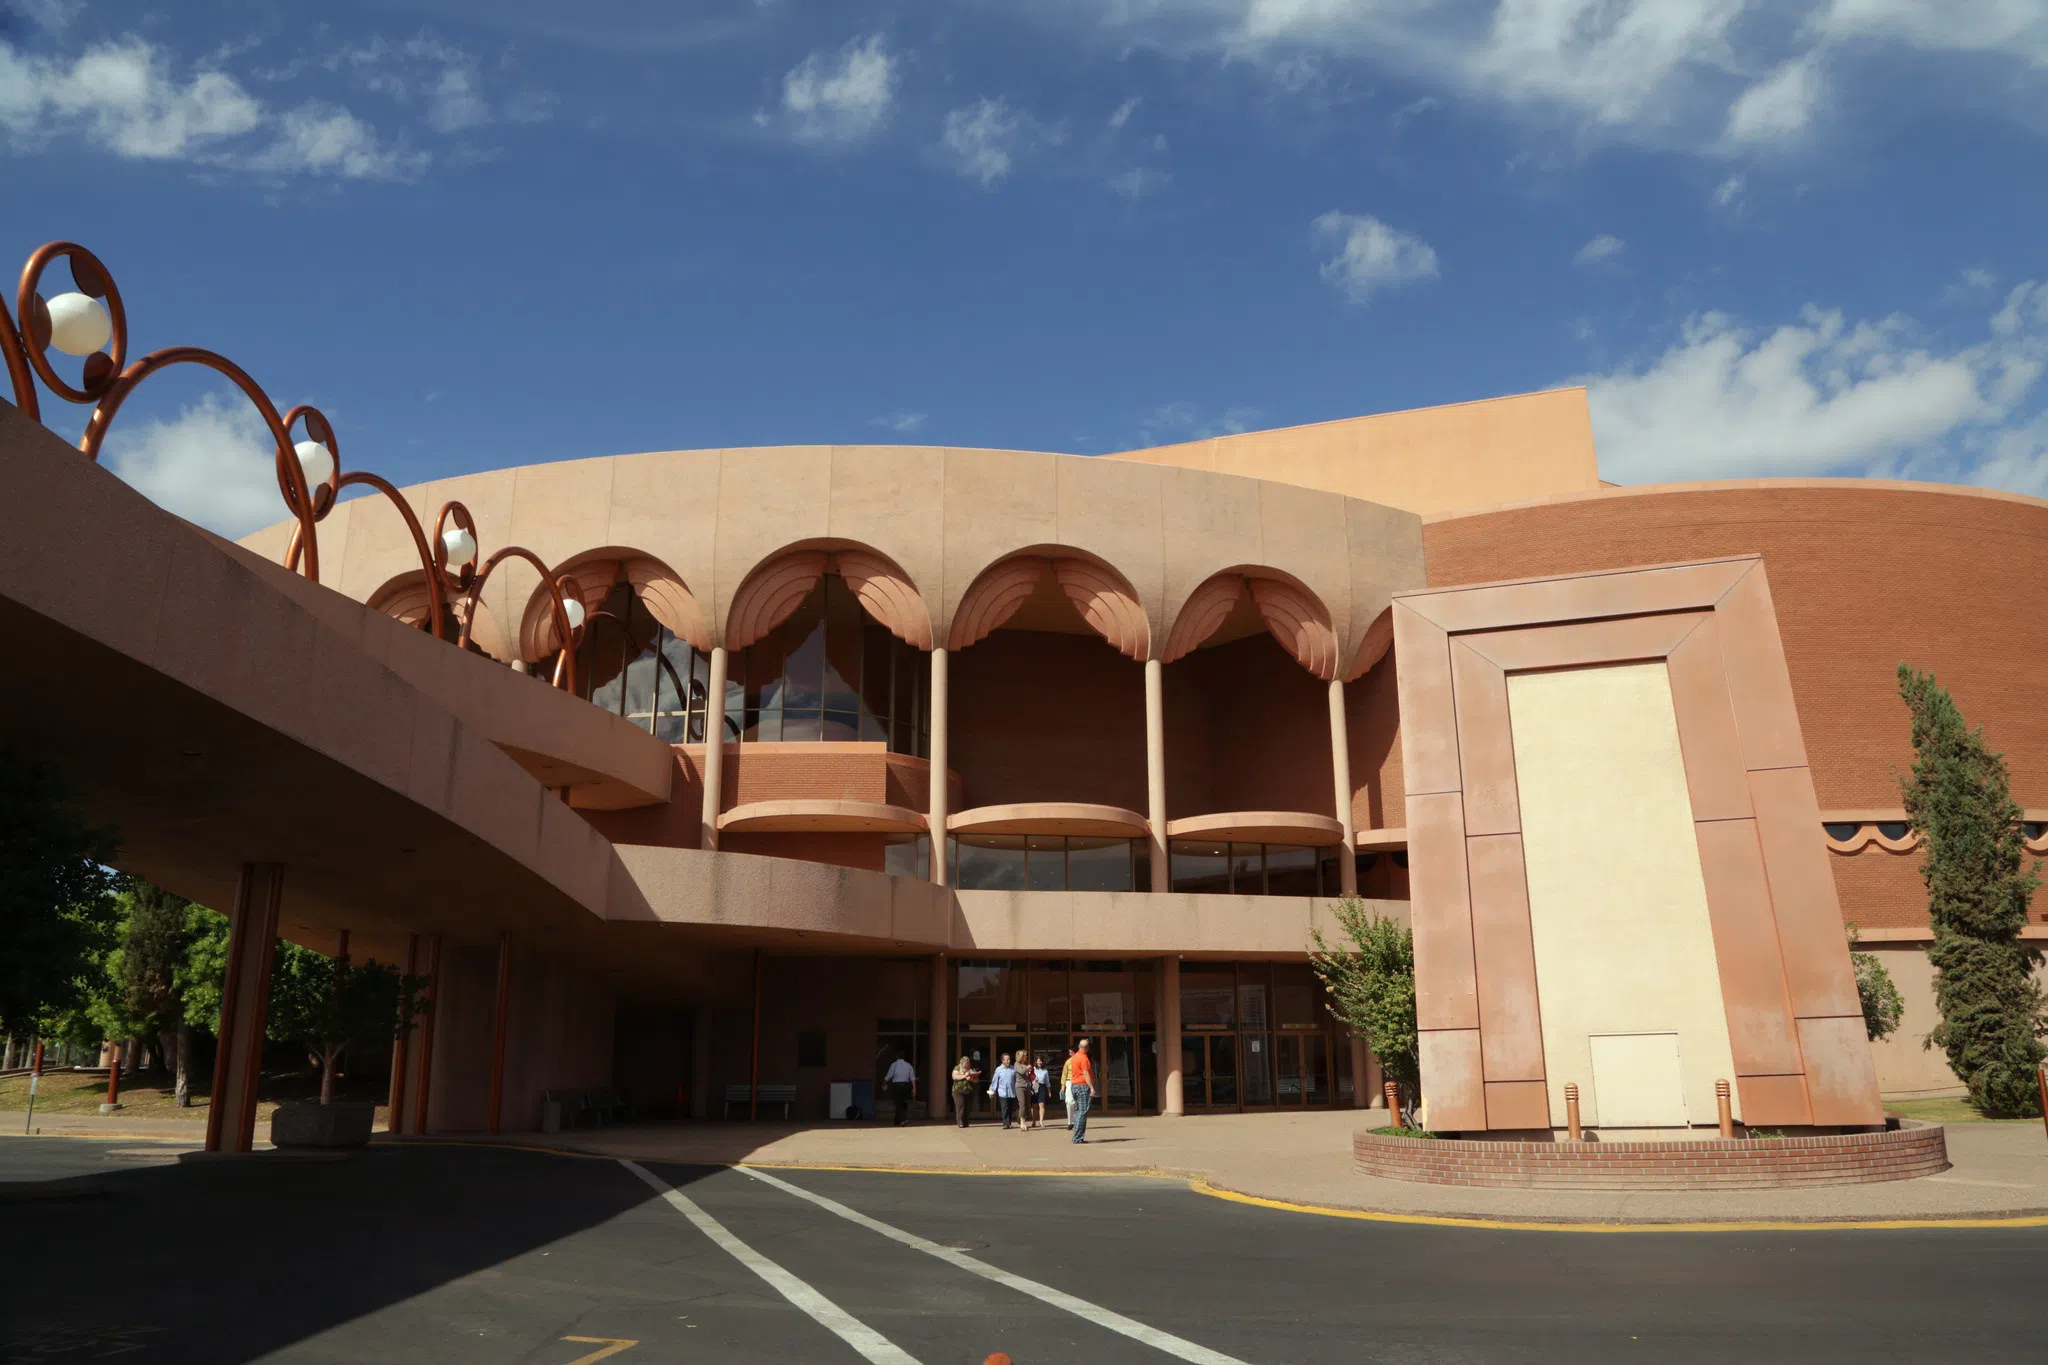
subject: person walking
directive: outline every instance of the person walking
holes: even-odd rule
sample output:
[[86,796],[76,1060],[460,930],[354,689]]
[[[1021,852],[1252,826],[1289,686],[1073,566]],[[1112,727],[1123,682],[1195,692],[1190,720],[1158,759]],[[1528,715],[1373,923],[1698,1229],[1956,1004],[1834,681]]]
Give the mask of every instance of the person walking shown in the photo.
[[1071,1090],[1073,1063],[1076,1048],[1070,1043],[1060,1075],[1060,1093],[1065,1114],[1065,1126],[1070,1129],[1073,1127],[1073,1102]]
[[976,1077],[970,1058],[962,1054],[951,1074],[951,1088],[957,1123],[963,1129],[969,1126],[969,1108],[974,1090]]
[[988,1093],[996,1099],[1003,1130],[1009,1130],[1018,1112],[1018,1070],[1013,1066],[1011,1054],[1003,1054],[1000,1063],[992,1075]]
[[1051,1082],[1051,1076],[1046,1066],[1044,1057],[1040,1055],[1033,1060],[1030,1070],[1030,1081],[1028,1099],[1030,1121],[1026,1126],[1039,1129],[1044,1126]]
[[885,1082],[893,1104],[894,1112],[894,1126],[906,1126],[908,1119],[910,1106],[915,1094],[916,1082],[916,1070],[899,1050],[885,1074]]
[[1084,1143],[1087,1119],[1094,1091],[1094,1076],[1088,1049],[1088,1040],[1084,1039],[1079,1043],[1071,1063],[1070,1082],[1073,1143]]

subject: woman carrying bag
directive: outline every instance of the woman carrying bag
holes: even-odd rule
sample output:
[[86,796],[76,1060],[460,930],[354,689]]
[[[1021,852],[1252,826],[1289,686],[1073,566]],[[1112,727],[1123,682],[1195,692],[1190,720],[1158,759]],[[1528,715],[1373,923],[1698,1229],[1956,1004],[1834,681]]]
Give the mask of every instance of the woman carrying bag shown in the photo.
[[970,1058],[962,1054],[951,1074],[951,1088],[957,1124],[961,1128],[969,1127],[969,1109],[977,1079]]

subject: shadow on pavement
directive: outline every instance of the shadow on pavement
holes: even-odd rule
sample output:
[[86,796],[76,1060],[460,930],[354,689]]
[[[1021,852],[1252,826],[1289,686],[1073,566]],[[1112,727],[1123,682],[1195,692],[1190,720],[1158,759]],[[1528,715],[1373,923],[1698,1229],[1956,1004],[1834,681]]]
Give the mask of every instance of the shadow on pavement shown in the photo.
[[[483,1148],[418,1146],[368,1148],[339,1161],[305,1161],[267,1152],[240,1159],[136,1167],[108,1161],[79,1197],[0,1201],[0,1282],[8,1287],[6,1315],[0,1319],[0,1361],[114,1359],[221,1363],[248,1361],[598,1225],[657,1196],[616,1161]],[[680,1186],[710,1173],[706,1169],[665,1168],[664,1177]],[[0,1176],[12,1158],[0,1145]]]

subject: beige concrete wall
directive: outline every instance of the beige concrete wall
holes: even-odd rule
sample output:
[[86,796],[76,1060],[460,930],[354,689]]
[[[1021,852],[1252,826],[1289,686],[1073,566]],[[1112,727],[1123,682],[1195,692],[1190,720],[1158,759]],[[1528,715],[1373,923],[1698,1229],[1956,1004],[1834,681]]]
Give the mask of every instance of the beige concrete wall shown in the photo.
[[1112,459],[1250,475],[1275,483],[1329,491],[1426,515],[1564,493],[1595,491],[1600,485],[1584,388],[1566,389],[1360,417],[1292,428],[1221,436],[1190,443],[1121,453]]
[[1961,1094],[1965,1088],[1949,1067],[1943,1050],[1923,1047],[1923,1041],[1940,1021],[1934,995],[1934,971],[1923,944],[1862,944],[1856,950],[1872,954],[1882,963],[1899,990],[1905,1006],[1899,1028],[1885,1040],[1871,1044],[1881,1092],[1886,1098],[1931,1094]]
[[1631,1033],[1678,1033],[1689,1122],[1712,1123],[1716,1114],[1714,1081],[1736,1076],[1667,668],[1660,662],[1509,675],[1508,684],[1550,1109],[1563,1116],[1565,1083],[1578,1083],[1585,1122],[1598,1124],[1602,1100],[1594,1083],[1589,1035]]

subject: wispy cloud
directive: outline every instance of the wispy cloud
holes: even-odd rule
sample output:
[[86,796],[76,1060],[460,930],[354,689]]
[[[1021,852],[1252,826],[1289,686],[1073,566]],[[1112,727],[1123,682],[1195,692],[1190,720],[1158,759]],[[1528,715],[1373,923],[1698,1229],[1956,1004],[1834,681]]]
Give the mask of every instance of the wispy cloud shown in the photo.
[[925,412],[898,411],[894,413],[870,419],[870,425],[881,427],[900,434],[907,434],[915,432],[922,428],[928,416]]
[[1600,234],[1587,242],[1574,256],[1574,264],[1581,267],[1589,267],[1614,260],[1624,253],[1626,245],[1622,239],[1610,234]]
[[1318,240],[1337,243],[1337,254],[1322,264],[1321,276],[1357,304],[1365,304],[1373,294],[1408,282],[1435,277],[1439,274],[1437,252],[1417,235],[1394,228],[1376,217],[1331,211],[1314,219],[1311,227]]
[[1133,202],[1164,190],[1171,184],[1173,177],[1171,173],[1160,169],[1144,167],[1135,167],[1110,177],[1107,183],[1113,192]]
[[1062,141],[1061,131],[1038,122],[1032,115],[1001,98],[982,98],[973,104],[950,110],[944,118],[938,149],[939,159],[961,174],[989,188],[1007,177],[1018,160],[1036,148]]
[[1106,121],[1109,128],[1113,130],[1120,130],[1125,126],[1142,102],[1142,96],[1133,96],[1123,101],[1111,114]]
[[1160,445],[1207,439],[1215,436],[1237,434],[1247,431],[1260,415],[1258,409],[1250,406],[1232,406],[1219,411],[1207,409],[1191,401],[1182,400],[1163,404],[1140,420],[1137,449]]
[[857,39],[834,52],[815,52],[787,72],[783,80],[781,113],[795,138],[816,144],[845,144],[860,141],[876,131],[888,119],[894,100],[898,61],[889,51],[880,33]]
[[104,460],[116,475],[166,509],[232,540],[284,518],[276,484],[274,448],[262,419],[239,395],[227,404],[211,392],[170,420],[153,420],[126,427],[117,423],[108,439]]

